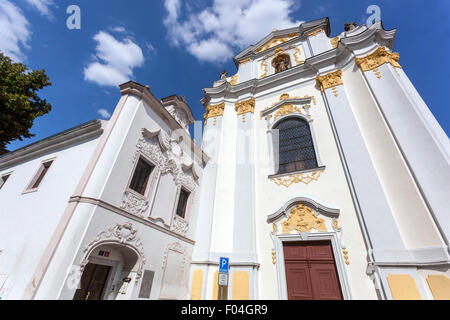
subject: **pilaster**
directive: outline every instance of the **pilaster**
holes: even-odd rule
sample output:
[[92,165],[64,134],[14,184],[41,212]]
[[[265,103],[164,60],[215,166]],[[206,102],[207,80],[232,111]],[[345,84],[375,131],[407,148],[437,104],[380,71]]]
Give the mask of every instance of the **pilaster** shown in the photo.
[[424,198],[438,228],[448,248],[450,233],[450,224],[447,213],[450,206],[450,200],[448,196],[450,192],[449,148],[448,139],[442,129],[432,116],[429,110],[402,69],[399,63],[399,54],[387,51],[384,47],[380,47],[373,53],[363,57],[355,58],[355,62],[360,68],[369,87],[379,106],[380,110],[394,137]]
[[342,78],[342,70],[336,71],[317,77],[317,83],[321,90],[329,113],[330,120],[336,136],[336,140],[341,153],[343,164],[348,175],[347,178],[353,194],[356,209],[359,213],[363,230],[375,261],[396,259],[401,260],[408,258],[398,256],[406,253],[404,245],[397,226],[373,164],[358,125],[347,98]]

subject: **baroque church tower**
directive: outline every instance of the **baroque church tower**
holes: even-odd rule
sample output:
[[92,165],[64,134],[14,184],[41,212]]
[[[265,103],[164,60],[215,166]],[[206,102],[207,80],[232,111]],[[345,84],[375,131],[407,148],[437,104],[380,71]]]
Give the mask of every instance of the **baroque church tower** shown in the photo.
[[230,263],[227,299],[432,299],[449,293],[450,259],[449,253],[450,221],[448,214],[450,188],[449,145],[447,137],[408,78],[399,62],[399,54],[393,52],[396,30],[386,31],[379,21],[370,27],[347,25],[346,31],[331,39],[329,20],[325,18],[305,23],[291,29],[275,30],[255,45],[249,47],[233,58],[239,72],[229,78],[225,74],[209,88],[205,88],[202,102],[206,108],[203,147],[210,160],[205,167],[196,202],[197,226],[190,272],[189,289],[191,299],[219,299],[218,264],[220,257],[229,257]]

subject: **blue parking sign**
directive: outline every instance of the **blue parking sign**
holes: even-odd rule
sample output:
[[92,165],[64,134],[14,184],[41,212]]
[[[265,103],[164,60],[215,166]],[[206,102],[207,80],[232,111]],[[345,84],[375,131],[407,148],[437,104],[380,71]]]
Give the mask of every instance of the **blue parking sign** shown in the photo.
[[228,273],[229,265],[229,258],[227,258],[221,257],[220,259],[219,268],[219,272],[222,273]]

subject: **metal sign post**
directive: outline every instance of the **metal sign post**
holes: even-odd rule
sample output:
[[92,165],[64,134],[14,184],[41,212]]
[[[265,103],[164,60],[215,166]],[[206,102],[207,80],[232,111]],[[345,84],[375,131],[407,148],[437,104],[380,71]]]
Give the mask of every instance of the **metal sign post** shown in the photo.
[[219,295],[218,299],[221,300],[227,300],[228,292],[228,287],[229,267],[229,258],[225,258],[221,257],[220,259],[219,266],[218,282],[219,288]]

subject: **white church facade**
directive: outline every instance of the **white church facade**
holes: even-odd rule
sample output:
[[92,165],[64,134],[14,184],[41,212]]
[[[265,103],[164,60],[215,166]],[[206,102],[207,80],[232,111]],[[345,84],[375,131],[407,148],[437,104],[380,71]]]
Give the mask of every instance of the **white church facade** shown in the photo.
[[[449,140],[406,75],[393,48],[396,30],[385,31],[380,21],[370,27],[350,25],[337,37],[331,39],[329,22],[326,18],[304,23],[295,28],[274,31],[255,45],[249,47],[233,58],[239,72],[228,78],[225,72],[210,88],[205,88],[202,103],[205,109],[202,145],[198,147],[187,129],[195,121],[185,99],[173,96],[158,101],[146,86],[131,81],[120,86],[122,97],[109,121],[94,120],[0,157],[0,220],[3,231],[0,235],[0,299],[190,299],[197,300],[226,299],[243,300],[276,299],[450,299],[450,199]],[[225,291],[218,289],[219,257],[228,257],[230,262],[228,286]]]

